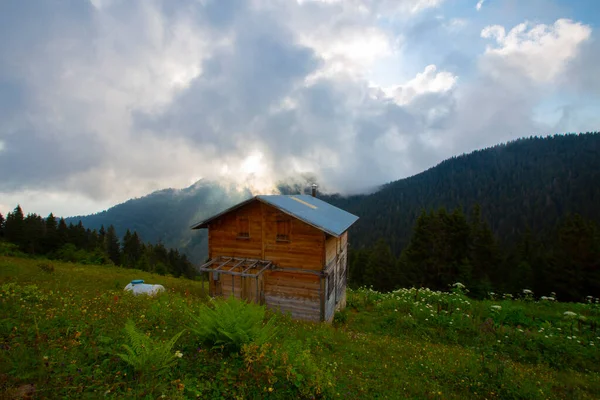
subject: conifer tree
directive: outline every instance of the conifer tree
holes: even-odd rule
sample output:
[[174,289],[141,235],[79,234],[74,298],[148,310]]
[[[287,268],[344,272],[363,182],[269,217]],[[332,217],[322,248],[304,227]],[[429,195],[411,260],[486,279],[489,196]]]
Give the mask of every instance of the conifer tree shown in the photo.
[[64,218],[61,217],[58,224],[57,231],[57,239],[58,247],[61,247],[69,243],[69,230],[64,219]]
[[0,215],[0,238],[3,238],[4,236],[4,229],[5,219],[1,212]]
[[15,244],[21,246],[24,244],[25,238],[24,215],[20,205],[18,205],[13,211],[8,213],[5,223],[5,236],[8,241]]
[[49,253],[58,249],[59,245],[58,234],[57,229],[58,225],[55,217],[51,212],[45,220],[45,223],[44,252]]
[[36,254],[43,251],[43,243],[45,232],[45,222],[43,218],[34,213],[32,214],[28,214],[24,221],[24,237],[22,247],[25,252],[32,254]]
[[107,253],[110,259],[115,265],[119,265],[120,261],[121,261],[120,248],[119,240],[114,227],[112,223],[107,230],[104,240],[106,253]]
[[374,247],[367,262],[364,274],[365,284],[368,286],[372,286],[375,290],[384,291],[388,291],[394,289],[398,281],[396,266],[396,261],[392,253],[389,245],[381,238]]

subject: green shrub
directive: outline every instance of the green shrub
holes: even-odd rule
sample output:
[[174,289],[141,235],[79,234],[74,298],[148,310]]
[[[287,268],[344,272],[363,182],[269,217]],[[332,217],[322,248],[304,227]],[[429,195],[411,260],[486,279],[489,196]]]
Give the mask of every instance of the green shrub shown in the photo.
[[140,377],[145,376],[149,373],[155,375],[159,375],[174,364],[183,355],[179,352],[173,352],[172,349],[175,344],[184,331],[179,332],[166,342],[155,341],[145,334],[137,330],[134,323],[129,319],[125,326],[125,331],[130,343],[122,345],[126,352],[117,354],[121,359],[133,367]]
[[48,263],[40,263],[39,265],[38,263],[38,268],[44,272],[49,273],[53,273],[55,270],[54,266],[52,264]]
[[21,251],[18,245],[11,243],[3,241],[0,241],[0,256],[19,257],[27,257],[27,255],[22,252]]
[[238,300],[230,296],[227,300],[219,299],[212,301],[212,305],[203,305],[197,314],[188,313],[192,322],[189,329],[196,334],[201,343],[210,345],[214,348],[220,348],[226,352],[239,352],[243,345],[252,342],[262,344],[271,338],[277,332],[274,316],[265,323],[265,308],[259,305]]
[[334,324],[339,325],[345,324],[347,322],[348,318],[348,312],[345,308],[344,310],[338,311],[334,314],[334,318],[333,320]]

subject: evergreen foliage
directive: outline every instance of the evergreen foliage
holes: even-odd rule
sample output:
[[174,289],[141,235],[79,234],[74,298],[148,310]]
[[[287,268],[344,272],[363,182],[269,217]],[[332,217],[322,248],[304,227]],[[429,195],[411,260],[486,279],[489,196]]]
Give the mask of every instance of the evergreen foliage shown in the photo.
[[568,215],[560,219],[557,227],[540,238],[535,238],[529,229],[525,231],[516,246],[502,256],[497,239],[486,222],[481,219],[478,204],[473,208],[469,221],[459,208],[449,214],[443,207],[437,211],[423,211],[416,221],[410,241],[397,261],[382,238],[371,248],[351,250],[349,282],[351,287],[370,286],[379,291],[388,291],[403,287],[425,287],[435,290],[447,290],[454,282],[460,282],[470,287],[470,295],[477,298],[484,298],[491,292],[518,292],[526,288],[538,293],[555,293],[564,301],[581,301],[590,295],[600,292],[600,237],[597,226],[593,221],[587,221],[578,214]]
[[137,232],[128,231],[123,239],[122,249],[115,228],[111,225],[106,231],[102,225],[99,233],[95,230],[86,229],[81,221],[76,224],[71,223],[67,224],[65,219],[58,220],[51,212],[45,219],[35,214],[28,214],[25,218],[21,206],[17,206],[14,211],[8,213],[6,220],[0,215],[0,234],[8,233],[2,238],[16,247],[11,250],[6,249],[5,254],[11,254],[17,251],[36,256],[45,255],[52,259],[89,264],[104,264],[111,263],[129,268],[135,268],[164,275],[169,274],[179,277],[194,278],[196,272],[186,256],[177,250],[165,248],[163,244],[151,245],[144,245]]
[[321,196],[322,199],[360,217],[356,224],[351,227],[350,236],[354,248],[371,247],[381,238],[385,238],[395,255],[399,256],[410,240],[413,227],[422,210],[436,210],[443,206],[446,210],[462,209],[466,213],[479,203],[482,220],[486,221],[504,249],[514,246],[528,227],[536,237],[545,234],[557,227],[558,221],[569,213],[578,213],[586,220],[600,222],[600,165],[600,131],[591,133],[559,135],[525,138],[450,158],[419,174],[383,185],[379,190],[368,195],[342,196]]

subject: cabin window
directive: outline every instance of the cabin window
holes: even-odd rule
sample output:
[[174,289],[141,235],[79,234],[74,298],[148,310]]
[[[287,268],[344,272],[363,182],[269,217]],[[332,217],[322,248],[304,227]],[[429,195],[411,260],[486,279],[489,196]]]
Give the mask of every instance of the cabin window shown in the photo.
[[276,240],[279,241],[286,242],[290,241],[291,221],[289,218],[281,216],[277,218],[277,233]]
[[239,216],[237,220],[238,224],[238,233],[237,237],[246,239],[250,237],[249,232],[249,220],[247,216]]

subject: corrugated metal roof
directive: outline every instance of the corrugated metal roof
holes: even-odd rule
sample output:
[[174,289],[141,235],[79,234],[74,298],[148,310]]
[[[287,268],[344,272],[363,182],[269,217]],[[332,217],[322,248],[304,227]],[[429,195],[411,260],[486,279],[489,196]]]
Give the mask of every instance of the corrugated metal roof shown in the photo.
[[215,215],[208,219],[192,226],[192,229],[206,228],[209,222],[252,201],[256,200],[261,201],[272,206],[313,226],[333,236],[338,237],[348,229],[352,224],[358,220],[358,217],[315,197],[308,195],[259,195],[252,198]]

